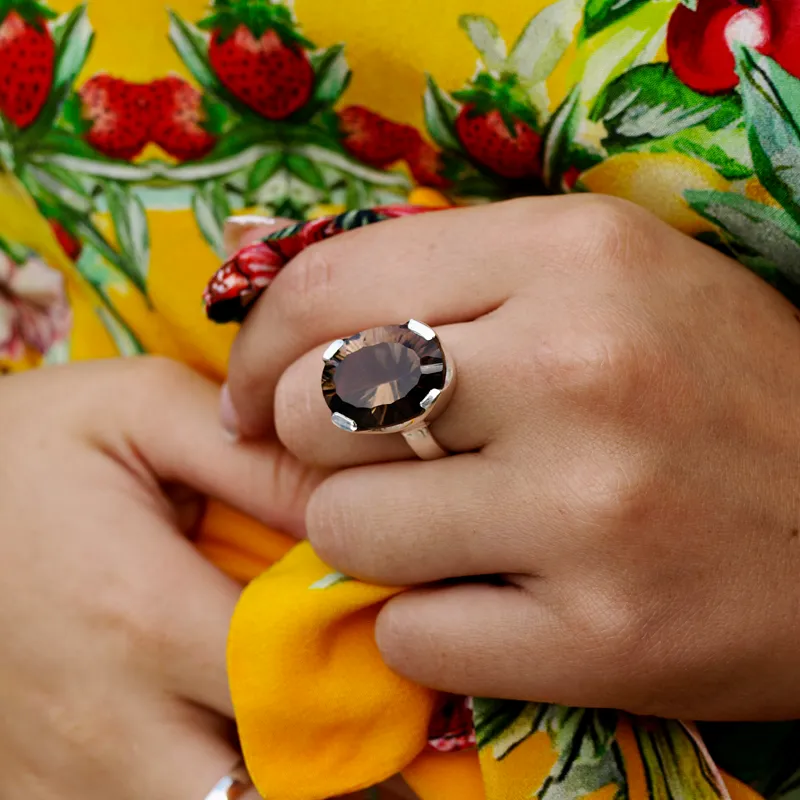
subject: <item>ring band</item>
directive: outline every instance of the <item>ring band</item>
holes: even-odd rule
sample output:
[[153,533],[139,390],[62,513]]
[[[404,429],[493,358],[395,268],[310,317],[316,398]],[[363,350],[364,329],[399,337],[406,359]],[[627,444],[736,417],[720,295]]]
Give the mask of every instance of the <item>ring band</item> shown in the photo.
[[248,791],[253,788],[253,784],[244,765],[243,761],[240,760],[212,789],[210,793],[206,796],[205,800],[238,800]]
[[334,341],[323,353],[322,393],[330,410],[333,424],[345,431],[353,433],[401,433],[416,455],[423,460],[432,460],[448,455],[430,431],[429,425],[446,407],[454,390],[455,367],[434,329],[412,318],[404,324],[370,329],[347,338]]

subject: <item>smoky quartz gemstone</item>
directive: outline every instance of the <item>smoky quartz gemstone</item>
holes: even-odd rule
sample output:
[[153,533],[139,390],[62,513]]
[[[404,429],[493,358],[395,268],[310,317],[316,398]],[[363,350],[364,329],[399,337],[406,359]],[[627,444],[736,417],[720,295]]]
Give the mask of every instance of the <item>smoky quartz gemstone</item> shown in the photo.
[[353,432],[376,432],[409,425],[423,416],[446,386],[447,370],[444,355],[438,338],[432,329],[411,319],[407,324],[372,329],[333,343],[324,356],[325,364],[322,379],[322,390],[334,423],[342,429]]

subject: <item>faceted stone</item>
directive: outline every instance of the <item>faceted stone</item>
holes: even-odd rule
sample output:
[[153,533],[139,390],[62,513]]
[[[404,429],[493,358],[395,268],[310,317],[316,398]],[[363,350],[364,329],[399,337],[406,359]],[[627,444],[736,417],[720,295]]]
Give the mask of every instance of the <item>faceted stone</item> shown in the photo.
[[422,416],[435,398],[445,387],[447,369],[439,340],[427,326],[412,321],[406,324],[372,329],[335,343],[327,353],[322,379],[323,394],[336,424],[347,430],[365,432],[407,425]]

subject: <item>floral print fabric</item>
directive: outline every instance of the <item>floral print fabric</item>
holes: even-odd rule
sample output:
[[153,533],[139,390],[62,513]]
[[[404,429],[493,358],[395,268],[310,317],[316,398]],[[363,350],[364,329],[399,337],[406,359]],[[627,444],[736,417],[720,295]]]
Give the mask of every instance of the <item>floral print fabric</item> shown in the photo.
[[[306,35],[318,7],[310,0],[217,0],[208,7],[175,0],[176,11],[152,2],[144,26],[164,31],[157,48],[172,53],[175,68],[144,79],[92,60],[110,33],[94,20],[124,13],[104,0],[0,0],[0,365],[5,372],[79,358],[158,352],[181,359],[211,375],[221,378],[231,334],[203,322],[197,297],[223,254],[222,223],[229,214],[255,212],[311,220],[352,210],[406,204],[439,207],[535,194],[590,190],[636,201],[679,229],[738,259],[796,302],[800,266],[800,3],[790,0],[529,0],[514,31],[476,10],[480,0],[457,2],[448,26],[472,52],[469,68],[456,81],[432,69],[418,103],[424,124],[351,99],[350,43]],[[675,722],[634,725],[621,714],[475,700],[476,741],[490,785],[488,761],[508,765],[545,736],[557,759],[543,779],[520,796],[547,798],[591,796],[674,798],[726,797],[716,765],[770,799],[800,797],[800,724],[689,727]],[[363,1],[364,17],[394,13]],[[425,4],[397,2],[425,20]],[[375,70],[391,66],[374,47]],[[643,766],[634,781],[628,753]],[[437,30],[426,47],[433,62]]]

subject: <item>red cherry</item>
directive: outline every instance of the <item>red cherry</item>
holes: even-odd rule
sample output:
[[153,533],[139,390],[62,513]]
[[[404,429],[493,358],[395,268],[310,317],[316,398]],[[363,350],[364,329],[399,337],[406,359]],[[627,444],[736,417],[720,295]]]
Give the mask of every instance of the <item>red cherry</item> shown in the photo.
[[[707,94],[716,94],[733,89],[738,83],[732,46],[736,42],[748,45],[763,53],[769,53],[772,47],[773,17],[764,0],[698,0],[697,9],[693,11],[683,4],[678,5],[669,22],[667,36],[667,49],[670,63],[679,80],[696,91]],[[776,0],[777,6],[787,0]]]
[[773,23],[772,57],[785,69],[794,76],[800,77],[800,0],[773,0],[771,8]]

